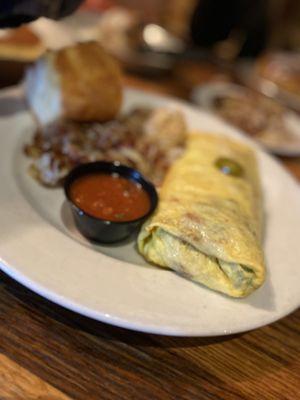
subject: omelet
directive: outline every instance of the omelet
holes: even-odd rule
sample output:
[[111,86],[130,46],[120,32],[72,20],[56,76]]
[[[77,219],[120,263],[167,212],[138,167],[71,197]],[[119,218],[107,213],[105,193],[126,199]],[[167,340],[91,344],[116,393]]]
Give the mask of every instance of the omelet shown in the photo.
[[175,162],[168,172],[159,194],[160,199],[158,209],[144,224],[138,236],[138,249],[145,259],[158,266],[172,269],[184,277],[211,289],[233,297],[245,297],[262,285],[265,279],[265,265],[261,242],[263,221],[262,196],[258,167],[254,151],[250,147],[224,136],[194,133],[189,135],[185,152],[182,157]]

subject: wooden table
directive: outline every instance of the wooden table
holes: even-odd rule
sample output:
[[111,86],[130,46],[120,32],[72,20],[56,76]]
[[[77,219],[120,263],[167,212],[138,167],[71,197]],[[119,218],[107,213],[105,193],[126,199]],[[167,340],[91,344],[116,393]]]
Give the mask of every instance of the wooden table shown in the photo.
[[[66,310],[47,301],[18,284],[2,274],[0,278],[0,400],[63,400],[70,399],[91,400],[132,399],[136,400],[183,399],[252,399],[263,400],[300,399],[300,310],[276,323],[251,332],[238,335],[214,338],[178,338],[137,333],[99,323]],[[145,89],[185,97],[187,92],[171,77],[155,83],[127,76],[126,82]],[[286,166],[300,181],[300,160],[282,160]]]

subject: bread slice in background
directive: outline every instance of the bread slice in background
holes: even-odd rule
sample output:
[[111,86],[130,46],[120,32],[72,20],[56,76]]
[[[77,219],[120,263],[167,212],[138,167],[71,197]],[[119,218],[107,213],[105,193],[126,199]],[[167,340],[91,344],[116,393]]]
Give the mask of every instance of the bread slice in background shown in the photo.
[[42,42],[39,38],[28,26],[23,26],[15,29],[10,29],[0,30],[0,60],[10,60],[27,62],[34,61],[46,50]]
[[27,70],[25,77],[25,95],[31,109],[41,125],[48,124],[60,119],[64,119],[83,122],[90,121],[98,121],[103,122],[113,119],[119,111],[122,101],[121,71],[117,62],[96,42],[81,43],[55,51],[49,51]]

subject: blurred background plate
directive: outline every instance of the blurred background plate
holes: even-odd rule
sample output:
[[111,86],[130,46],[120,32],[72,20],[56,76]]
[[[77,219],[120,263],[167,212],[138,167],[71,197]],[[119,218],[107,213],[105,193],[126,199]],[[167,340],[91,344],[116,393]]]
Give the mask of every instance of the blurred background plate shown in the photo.
[[[299,115],[277,102],[273,99],[250,89],[235,84],[224,82],[214,82],[208,84],[195,87],[191,95],[191,99],[194,103],[219,116],[242,130],[246,135],[250,135],[254,139],[270,152],[276,155],[294,157],[300,155],[300,119]],[[220,111],[220,102],[224,100],[229,101],[240,98],[242,101],[235,100],[232,106],[231,114],[228,119]],[[245,104],[249,98],[249,105]],[[260,133],[258,125],[262,127]],[[255,129],[258,132],[254,133]]]
[[236,68],[237,78],[241,83],[281,102],[287,106],[300,113],[300,54],[295,52],[269,52],[257,58],[257,60],[249,62],[244,60],[238,64],[238,68]]

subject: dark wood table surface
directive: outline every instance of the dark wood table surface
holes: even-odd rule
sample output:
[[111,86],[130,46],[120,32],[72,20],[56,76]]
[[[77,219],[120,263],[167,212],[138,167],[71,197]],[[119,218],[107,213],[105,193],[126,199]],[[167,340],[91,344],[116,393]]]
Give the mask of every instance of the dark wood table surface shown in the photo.
[[[255,399],[260,400],[285,399],[300,400],[300,310],[271,325],[243,334],[213,338],[179,338],[138,333],[106,325],[78,315],[41,298],[1,273],[0,281],[0,400],[50,400],[76,399],[81,400],[148,399]],[[182,79],[168,77],[155,82],[127,76],[126,83],[152,91],[183,97],[187,97],[187,91]],[[300,159],[287,159],[281,161],[300,181]]]

